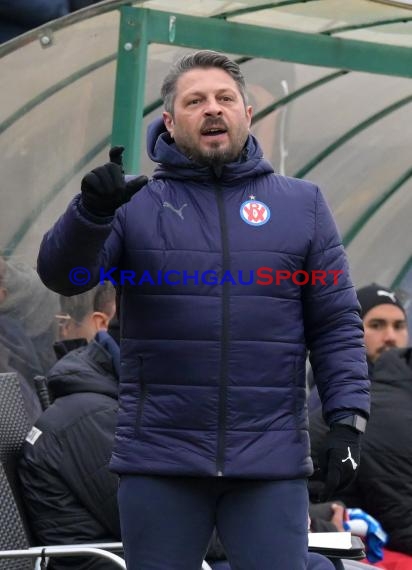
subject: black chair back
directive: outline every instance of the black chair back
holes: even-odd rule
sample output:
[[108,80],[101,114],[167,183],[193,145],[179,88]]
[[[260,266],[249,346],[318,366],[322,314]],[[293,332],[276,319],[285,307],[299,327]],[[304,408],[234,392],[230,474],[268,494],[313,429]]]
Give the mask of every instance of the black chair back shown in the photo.
[[[28,528],[20,498],[17,470],[17,460],[25,438],[31,427],[28,420],[18,378],[16,373],[0,373],[0,550],[28,548],[30,546]],[[33,561],[21,559],[5,559],[0,561],[0,570],[33,570]]]

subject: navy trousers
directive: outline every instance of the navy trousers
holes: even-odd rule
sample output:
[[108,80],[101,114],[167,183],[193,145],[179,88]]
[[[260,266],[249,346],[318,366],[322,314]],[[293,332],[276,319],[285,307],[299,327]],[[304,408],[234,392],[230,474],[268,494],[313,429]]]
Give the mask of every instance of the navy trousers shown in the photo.
[[307,570],[307,558],[308,496],[306,479],[279,481],[212,478],[166,477],[132,475],[121,476],[118,497],[122,537],[128,570],[200,570],[214,526],[216,526],[228,558],[231,570]]

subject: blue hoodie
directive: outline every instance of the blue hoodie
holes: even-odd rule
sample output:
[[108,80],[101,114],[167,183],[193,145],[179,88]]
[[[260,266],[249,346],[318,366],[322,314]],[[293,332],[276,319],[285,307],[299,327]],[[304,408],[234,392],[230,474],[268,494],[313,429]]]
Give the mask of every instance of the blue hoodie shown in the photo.
[[[86,288],[98,283],[101,267],[118,267],[113,275],[119,280],[119,269],[135,272],[135,283],[121,284],[121,360],[118,426],[111,466],[116,472],[187,476],[220,476],[279,479],[305,477],[311,475],[305,384],[305,361],[308,348],[325,415],[329,421],[346,410],[369,411],[369,387],[359,307],[349,274],[346,257],[333,218],[319,189],[311,183],[274,174],[254,137],[250,135],[239,161],[224,165],[221,170],[197,165],[179,151],[159,120],[148,128],[148,153],[158,165],[150,182],[117,212],[113,221],[97,224],[84,216],[77,196],[42,241],[38,263],[39,274],[47,286],[67,295],[82,291],[68,280],[69,269],[76,266],[88,267],[92,277]],[[275,280],[276,271],[311,271],[343,271],[335,285],[330,274],[325,283],[299,285],[291,279]]]

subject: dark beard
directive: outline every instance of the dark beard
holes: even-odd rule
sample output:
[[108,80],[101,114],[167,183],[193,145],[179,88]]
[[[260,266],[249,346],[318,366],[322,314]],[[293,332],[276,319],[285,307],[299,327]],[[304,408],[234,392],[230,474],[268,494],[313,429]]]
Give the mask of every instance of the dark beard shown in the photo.
[[179,150],[188,158],[192,161],[201,166],[214,166],[218,165],[221,166],[228,163],[236,161],[239,157],[243,149],[238,152],[234,152],[233,149],[221,150],[217,148],[213,150],[213,148],[206,152],[199,152],[192,147],[188,147],[180,142],[178,146]]
[[193,161],[202,166],[208,166],[223,165],[235,161],[239,155],[234,155],[233,151],[227,150],[225,151],[221,151],[217,149],[212,149],[206,153],[198,153],[192,149],[189,158]]

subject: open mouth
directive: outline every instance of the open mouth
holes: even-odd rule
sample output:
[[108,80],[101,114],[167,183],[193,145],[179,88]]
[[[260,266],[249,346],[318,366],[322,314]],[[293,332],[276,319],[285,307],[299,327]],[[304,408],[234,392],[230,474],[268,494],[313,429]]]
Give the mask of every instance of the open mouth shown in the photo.
[[221,135],[226,134],[227,130],[223,128],[210,128],[206,129],[202,129],[201,134],[204,136],[211,137],[215,137]]

